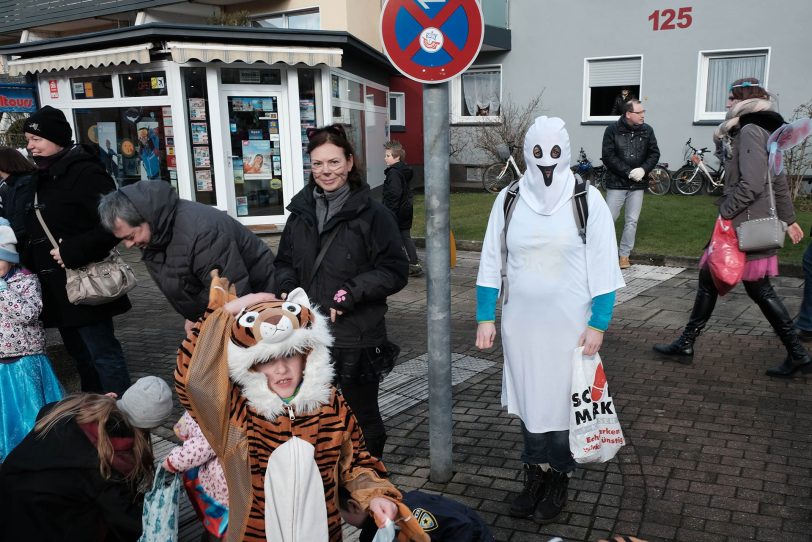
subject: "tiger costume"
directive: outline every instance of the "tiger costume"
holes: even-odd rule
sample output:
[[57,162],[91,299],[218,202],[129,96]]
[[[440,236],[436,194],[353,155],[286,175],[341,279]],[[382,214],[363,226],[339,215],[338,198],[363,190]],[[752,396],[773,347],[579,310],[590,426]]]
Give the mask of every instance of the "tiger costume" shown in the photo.
[[[385,496],[399,502],[402,494],[384,478],[384,464],[367,452],[359,426],[340,393],[331,385],[333,371],[328,352],[332,341],[325,317],[311,308],[304,290],[294,289],[285,301],[264,302],[247,307],[236,318],[222,307],[236,296],[232,288],[213,272],[209,304],[205,313],[179,349],[174,380],[181,404],[193,415],[224,467],[229,493],[229,524],[226,540],[319,541],[341,541],[341,520],[337,507],[337,487],[340,482],[366,509],[373,497]],[[296,353],[307,356],[300,389],[288,405],[268,387],[266,376],[251,368],[260,363]]]

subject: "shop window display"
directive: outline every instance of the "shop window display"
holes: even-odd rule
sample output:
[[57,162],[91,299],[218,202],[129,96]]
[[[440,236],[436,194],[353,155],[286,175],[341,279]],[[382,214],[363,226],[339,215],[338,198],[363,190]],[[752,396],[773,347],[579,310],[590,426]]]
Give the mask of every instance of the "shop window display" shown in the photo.
[[211,139],[209,135],[210,118],[209,114],[206,75],[206,68],[198,67],[181,69],[181,74],[183,79],[185,100],[187,107],[186,122],[188,122],[189,134],[192,153],[193,179],[194,197],[196,202],[212,205],[218,204],[214,184],[215,177],[211,157]]
[[113,98],[113,87],[111,75],[104,76],[87,76],[75,78],[71,78],[71,92],[74,100]]
[[167,166],[166,141],[171,125],[171,111],[169,107],[155,106],[146,107],[75,109],[74,112],[78,142],[92,145],[98,149],[99,155],[107,170],[117,181],[120,186],[130,184],[142,180],[170,180]]
[[168,92],[166,82],[166,76],[164,71],[150,71],[125,74],[121,74],[119,78],[121,86],[121,95],[124,97],[166,96]]

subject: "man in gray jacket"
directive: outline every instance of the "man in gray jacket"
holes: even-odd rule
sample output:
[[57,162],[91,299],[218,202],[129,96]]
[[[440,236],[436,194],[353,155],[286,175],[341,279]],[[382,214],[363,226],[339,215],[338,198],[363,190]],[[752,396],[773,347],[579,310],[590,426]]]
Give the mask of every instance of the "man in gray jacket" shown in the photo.
[[187,321],[187,330],[204,313],[209,298],[210,272],[215,268],[236,287],[238,295],[256,292],[273,292],[274,253],[260,238],[224,212],[203,204],[180,199],[170,184],[162,181],[147,180],[123,187],[104,196],[98,206],[102,224],[128,247],[137,246],[142,252],[142,258],[151,276],[170,303]]

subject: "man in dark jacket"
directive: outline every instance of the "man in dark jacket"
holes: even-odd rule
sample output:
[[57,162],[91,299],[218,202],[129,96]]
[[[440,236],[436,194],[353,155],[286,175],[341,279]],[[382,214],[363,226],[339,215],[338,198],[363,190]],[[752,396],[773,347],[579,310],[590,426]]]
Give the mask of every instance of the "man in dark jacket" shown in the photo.
[[136,246],[142,250],[142,258],[151,276],[170,303],[187,321],[187,331],[204,312],[209,299],[210,272],[215,268],[235,286],[239,295],[255,292],[273,292],[273,252],[262,240],[226,213],[200,203],[181,200],[168,182],[147,180],[128,185],[103,197],[98,208],[102,224],[129,247]]
[[390,141],[384,144],[385,152],[385,162],[388,167],[384,170],[385,176],[383,191],[383,204],[395,215],[403,244],[409,259],[409,275],[417,277],[424,275],[418,258],[415,245],[410,235],[413,219],[413,199],[410,184],[413,174],[412,168],[405,164],[406,151],[398,141]]
[[621,208],[625,205],[625,221],[619,249],[619,264],[622,269],[630,267],[629,257],[634,245],[638,220],[642,207],[644,190],[647,186],[647,176],[657,164],[660,154],[653,128],[645,123],[645,111],[640,100],[631,100],[625,103],[625,112],[616,123],[609,125],[605,130],[602,146],[602,159],[607,168],[606,179],[606,201],[611,211],[613,220],[617,221]]

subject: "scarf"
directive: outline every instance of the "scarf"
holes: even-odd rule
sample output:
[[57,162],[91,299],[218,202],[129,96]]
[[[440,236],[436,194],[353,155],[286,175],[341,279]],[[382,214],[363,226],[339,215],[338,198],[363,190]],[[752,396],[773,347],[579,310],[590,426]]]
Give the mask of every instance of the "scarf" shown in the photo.
[[321,188],[317,186],[313,189],[313,193],[316,204],[316,215],[319,234],[323,232],[325,224],[342,209],[350,194],[350,187],[348,182],[339,188],[331,192],[324,192]]
[[738,131],[741,116],[752,113],[764,111],[777,111],[776,103],[771,99],[753,98],[738,102],[729,109],[725,119],[715,130],[713,138],[717,150],[716,154],[723,162],[731,158],[732,152],[731,146],[733,134]]
[[32,157],[39,170],[46,171],[50,169],[50,167],[64,157],[72,148],[72,146],[64,148],[56,154],[49,156],[42,156]]
[[[130,474],[136,466],[135,457],[133,453],[134,437],[114,437],[107,435],[113,448],[113,455],[111,465],[114,470],[126,476]],[[87,423],[78,425],[96,449],[98,445],[98,423]]]

